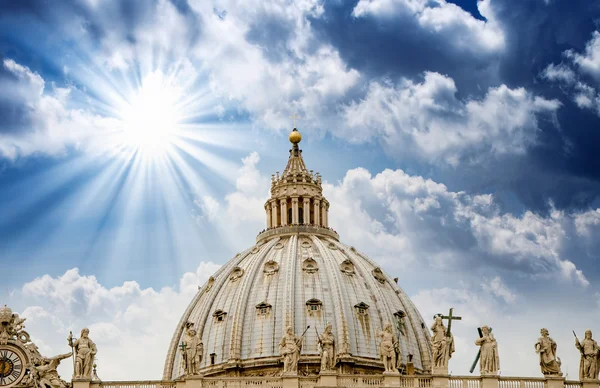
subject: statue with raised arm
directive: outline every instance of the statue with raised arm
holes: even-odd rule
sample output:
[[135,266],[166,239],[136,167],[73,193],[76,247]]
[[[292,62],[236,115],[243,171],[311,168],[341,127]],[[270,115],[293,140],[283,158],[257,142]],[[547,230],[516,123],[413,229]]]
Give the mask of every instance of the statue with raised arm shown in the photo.
[[74,341],[71,334],[68,339],[68,343],[73,349],[75,353],[75,359],[74,378],[91,378],[95,355],[97,351],[95,343],[89,338],[89,328],[84,328],[81,332],[80,338]]
[[481,375],[497,374],[500,367],[497,343],[489,327],[485,325],[481,327],[481,337],[475,340],[476,345],[480,346],[480,371]]
[[380,357],[384,365],[385,372],[397,372],[397,359],[398,339],[394,333],[392,327],[391,323],[387,322],[384,327],[383,331],[378,334],[381,339],[379,348]]
[[329,323],[327,323],[324,333],[319,337],[319,341],[321,357],[321,371],[329,371],[334,369],[335,363],[335,341],[334,336],[332,332],[332,325]]
[[579,378],[582,382],[585,379],[598,379],[600,358],[600,349],[596,341],[592,339],[592,333],[589,329],[585,331],[585,338],[580,342],[576,336],[575,346],[581,352],[579,372]]
[[295,335],[291,326],[287,326],[285,335],[281,339],[279,346],[279,352],[282,357],[284,366],[283,369],[283,374],[296,374],[298,369],[298,364],[300,356],[301,348],[301,344],[302,338],[299,338]]
[[549,331],[545,328],[541,328],[541,336],[535,344],[535,351],[539,354],[541,371],[545,375],[563,376],[560,368],[561,364],[560,358],[556,356],[557,345],[553,339],[549,337]]
[[71,353],[67,353],[50,358],[42,357],[40,365],[30,365],[28,368],[30,372],[29,383],[34,385],[37,388],[67,388],[68,384],[63,380],[60,377],[57,371],[57,367],[59,366],[61,360],[68,358],[73,354]]

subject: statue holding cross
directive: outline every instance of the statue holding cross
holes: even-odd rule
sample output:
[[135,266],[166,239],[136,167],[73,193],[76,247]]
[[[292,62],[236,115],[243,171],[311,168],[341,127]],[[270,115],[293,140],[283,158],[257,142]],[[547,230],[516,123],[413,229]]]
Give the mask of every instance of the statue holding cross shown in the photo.
[[[434,317],[434,322],[431,327],[432,335],[431,341],[433,357],[433,364],[434,370],[441,368],[447,372],[448,362],[455,350],[453,336],[451,332],[451,325],[453,320],[460,320],[463,318],[456,316],[452,316],[453,308],[450,308],[449,313],[447,316],[440,314],[436,314]],[[446,329],[442,319],[448,319],[448,328]]]

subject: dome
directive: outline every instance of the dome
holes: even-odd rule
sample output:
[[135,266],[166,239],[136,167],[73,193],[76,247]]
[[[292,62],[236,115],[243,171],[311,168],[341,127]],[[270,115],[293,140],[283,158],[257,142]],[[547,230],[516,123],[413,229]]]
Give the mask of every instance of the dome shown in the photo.
[[200,373],[207,375],[276,375],[282,370],[278,346],[287,326],[291,326],[299,338],[305,330],[298,369],[301,374],[319,373],[320,361],[317,332],[322,333],[327,323],[331,324],[334,337],[337,366],[342,373],[381,373],[384,368],[379,356],[379,333],[386,323],[391,323],[397,336],[401,354],[399,364],[406,365],[410,360],[416,374],[431,371],[431,354],[428,327],[406,293],[374,262],[354,248],[340,242],[338,234],[328,226],[329,202],[323,197],[320,175],[307,170],[296,141],[292,147],[286,169],[272,177],[271,194],[265,205],[267,228],[258,234],[255,245],[239,253],[215,273],[199,291],[186,310],[175,331],[166,358],[163,379],[176,379],[184,374],[181,345],[187,328],[193,326],[203,345]]

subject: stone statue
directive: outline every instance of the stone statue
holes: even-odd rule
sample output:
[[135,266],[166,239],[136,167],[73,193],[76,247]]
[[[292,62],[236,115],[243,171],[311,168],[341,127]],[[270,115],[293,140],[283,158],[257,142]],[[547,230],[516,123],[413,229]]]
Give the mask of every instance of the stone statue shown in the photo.
[[74,341],[72,335],[69,335],[68,339],[68,343],[73,349],[75,353],[75,359],[74,378],[91,378],[92,370],[94,362],[94,358],[97,351],[96,346],[92,340],[88,337],[90,329],[84,328],[81,332],[80,338]]
[[438,314],[434,316],[434,322],[431,327],[432,335],[431,341],[433,357],[433,366],[436,368],[447,368],[448,362],[455,350],[453,335],[447,331],[442,319],[442,315]]
[[397,372],[397,350],[399,349],[397,336],[394,334],[391,323],[387,322],[384,327],[383,331],[382,331],[377,335],[381,338],[380,347],[380,356],[385,368],[385,372]]
[[32,385],[37,388],[67,388],[68,384],[59,377],[57,370],[61,360],[68,358],[73,354],[71,353],[67,353],[50,358],[42,357],[40,365],[29,365],[28,368],[30,372],[27,380],[24,385]]
[[535,351],[539,354],[541,371],[545,375],[551,375],[562,376],[562,373],[560,369],[561,363],[560,358],[556,357],[557,344],[549,336],[549,331],[545,328],[541,328],[541,336],[535,344]]
[[592,339],[592,333],[589,329],[585,331],[585,336],[584,340],[580,342],[576,337],[575,345],[581,354],[579,372],[579,378],[582,382],[585,379],[598,379],[600,359],[600,349],[596,341]]
[[334,336],[332,333],[332,326],[328,323],[325,328],[324,333],[319,337],[319,341],[321,357],[321,371],[329,371],[334,369],[335,363],[335,341]]
[[492,374],[497,374],[500,367],[497,343],[488,326],[484,325],[481,328],[482,337],[476,339],[474,343],[480,347],[480,371],[481,375]]
[[186,332],[183,342],[183,362],[184,370],[187,375],[197,375],[198,373],[203,356],[203,344],[201,340],[193,326],[189,326]]
[[291,326],[287,326],[286,333],[282,338],[279,344],[279,351],[282,357],[284,365],[283,370],[283,374],[296,374],[298,369],[298,365],[301,349],[301,344],[302,338],[298,338],[293,332],[293,328]]

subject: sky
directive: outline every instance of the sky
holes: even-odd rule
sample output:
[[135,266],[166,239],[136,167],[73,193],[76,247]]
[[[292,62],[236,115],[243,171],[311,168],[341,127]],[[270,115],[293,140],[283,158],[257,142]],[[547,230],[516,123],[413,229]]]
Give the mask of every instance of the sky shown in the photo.
[[[294,113],[303,138],[301,145],[308,168],[321,173],[330,207],[330,224],[345,242],[371,257],[405,289],[426,320],[452,307],[463,319],[453,325],[457,350],[449,364],[452,374],[467,374],[476,353],[477,326],[491,325],[498,341],[502,375],[541,377],[534,345],[542,327],[548,328],[569,379],[577,379],[579,360],[571,330],[581,335],[589,327],[600,336],[600,155],[600,2],[585,0],[266,0],[63,0],[0,1],[0,301],[27,318],[26,327],[45,356],[68,352],[66,337],[86,326],[98,347],[98,374],[103,380],[160,379],[170,338],[184,309],[211,274],[238,252],[251,247],[265,225],[264,202],[269,195],[270,175],[285,168]],[[59,368],[64,379],[71,375],[69,362]]]

